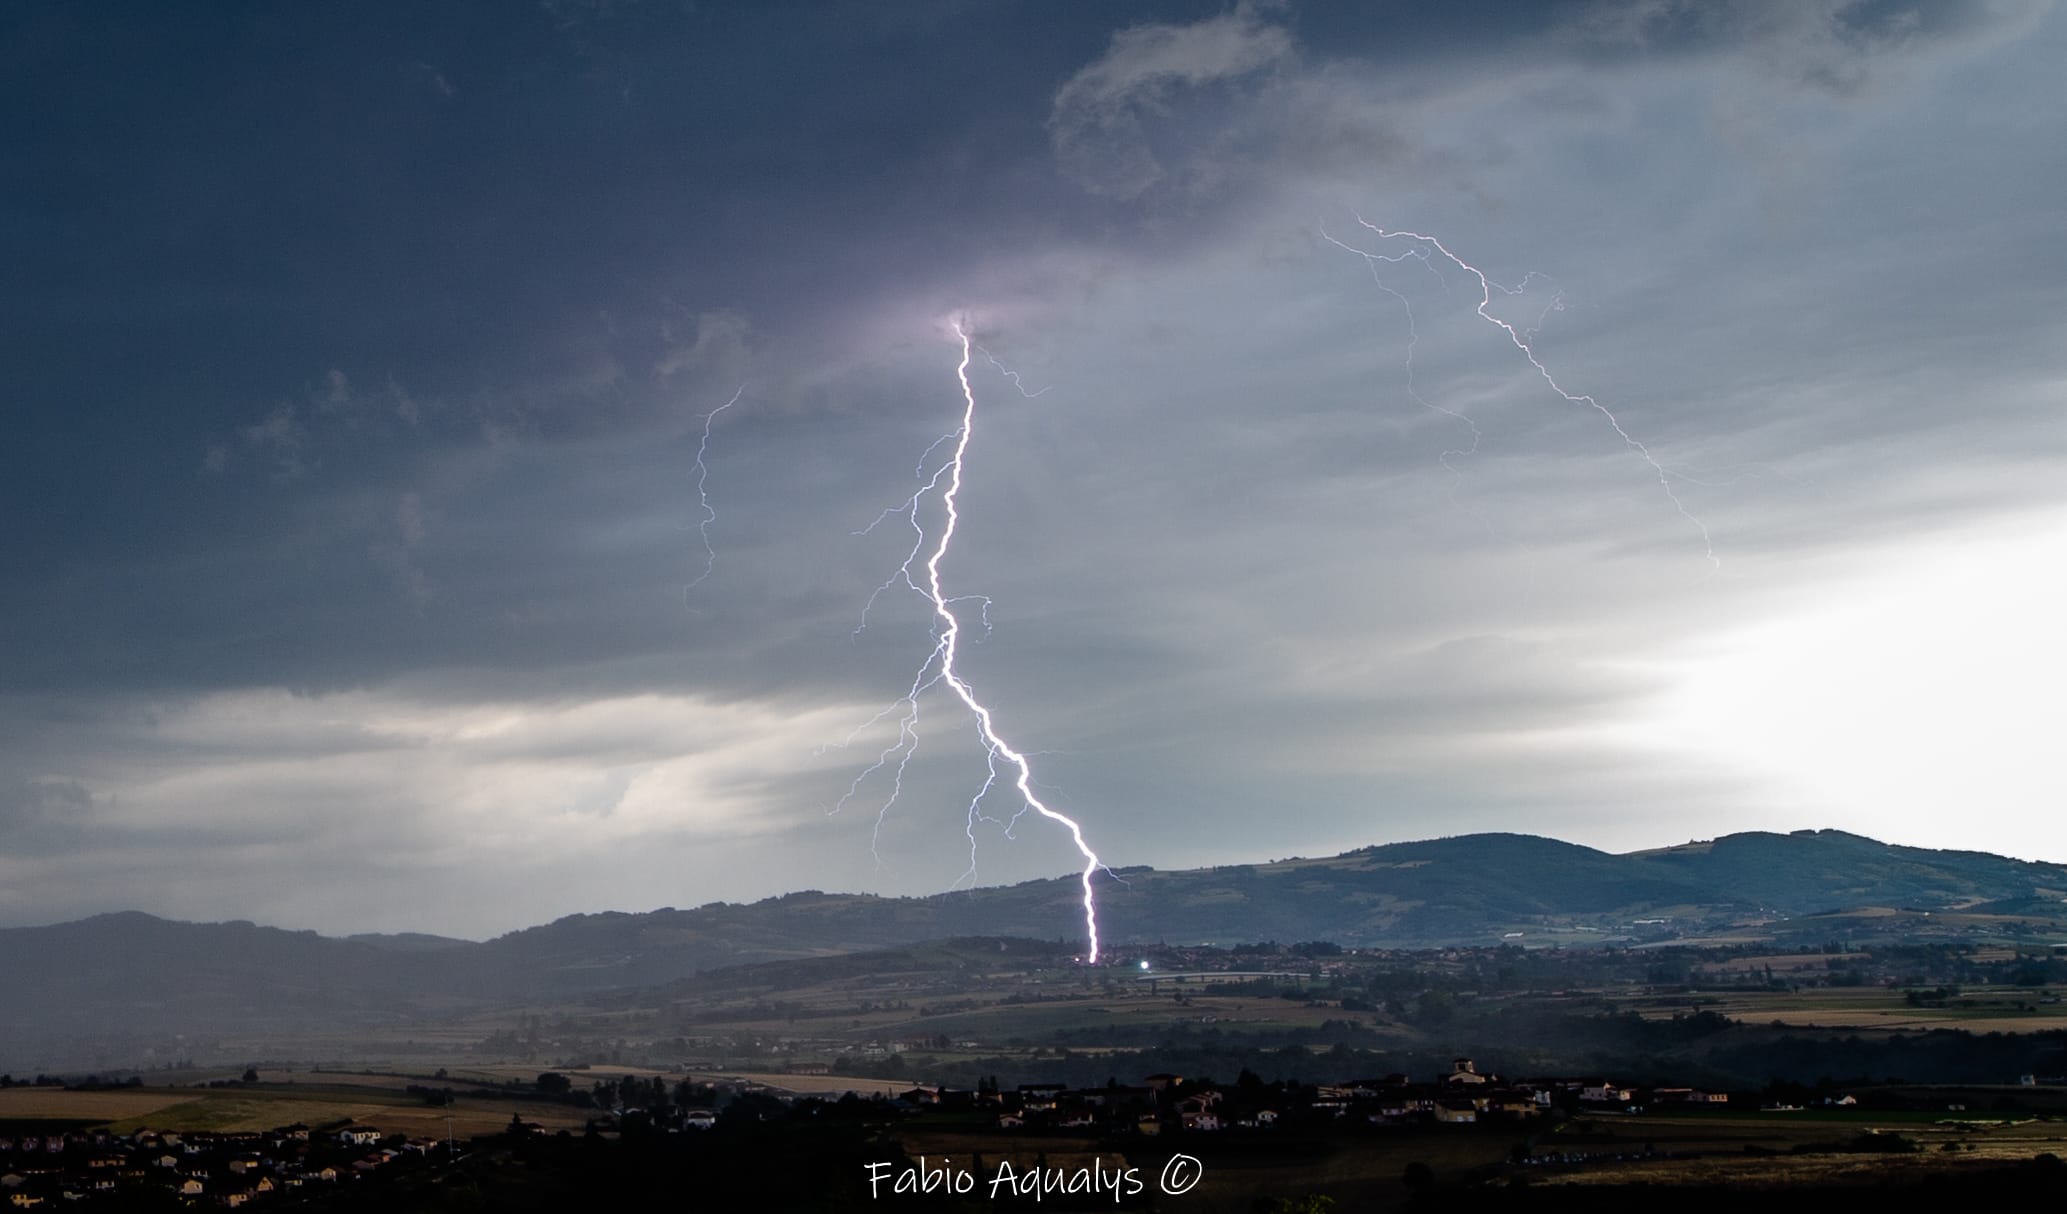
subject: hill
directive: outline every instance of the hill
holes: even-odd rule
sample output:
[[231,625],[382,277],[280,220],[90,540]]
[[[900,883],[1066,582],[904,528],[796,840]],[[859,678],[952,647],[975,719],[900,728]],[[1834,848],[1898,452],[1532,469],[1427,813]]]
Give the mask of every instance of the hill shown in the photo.
[[[722,966],[847,954],[961,936],[1069,939],[1077,932],[1079,887],[1073,877],[914,898],[802,891],[747,904],[576,915],[479,943],[417,934],[333,938],[239,922],[192,925],[127,911],[49,927],[0,929],[0,1040],[26,1056],[37,1042],[102,1040],[108,1057],[177,1050],[195,1034],[317,1037],[371,1025],[430,1024],[468,1010],[659,986]],[[1829,913],[1875,907],[1960,911],[1941,930],[1985,934],[2063,918],[2067,868],[1979,853],[1909,848],[1831,830],[1744,834],[1620,856],[1542,837],[1488,833],[1364,848],[1331,857],[1175,871],[1133,867],[1100,879],[1100,915],[1112,944],[1327,940],[1349,947],[1623,942],[1755,931],[1769,939],[1831,931]]]

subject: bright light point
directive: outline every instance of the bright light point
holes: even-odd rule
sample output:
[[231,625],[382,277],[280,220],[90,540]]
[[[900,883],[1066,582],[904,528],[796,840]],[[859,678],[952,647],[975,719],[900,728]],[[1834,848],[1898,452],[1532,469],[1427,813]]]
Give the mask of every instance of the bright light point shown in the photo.
[[1139,962],[1139,969],[1145,972],[1151,969],[1150,962],[1145,959]]

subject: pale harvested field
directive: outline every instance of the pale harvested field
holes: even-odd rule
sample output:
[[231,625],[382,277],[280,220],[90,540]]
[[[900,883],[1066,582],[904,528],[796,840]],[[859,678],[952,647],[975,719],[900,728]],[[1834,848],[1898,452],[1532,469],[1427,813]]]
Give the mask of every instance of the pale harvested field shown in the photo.
[[55,1088],[16,1087],[0,1089],[0,1118],[45,1118],[102,1121],[139,1117],[192,1099],[185,1093],[158,1091],[71,1092]]
[[449,1116],[452,1133],[462,1137],[492,1133],[506,1127],[514,1114],[549,1129],[581,1129],[588,1114],[571,1106],[517,1101],[466,1101],[441,1109],[405,1099],[354,1099],[348,1091],[329,1090],[292,1093],[223,1089],[191,1094],[171,1093],[167,1103],[147,1113],[117,1119],[113,1127],[120,1132],[141,1128],[184,1130],[264,1130],[297,1123],[318,1127],[348,1122],[370,1125],[387,1132],[438,1138],[446,1136]]

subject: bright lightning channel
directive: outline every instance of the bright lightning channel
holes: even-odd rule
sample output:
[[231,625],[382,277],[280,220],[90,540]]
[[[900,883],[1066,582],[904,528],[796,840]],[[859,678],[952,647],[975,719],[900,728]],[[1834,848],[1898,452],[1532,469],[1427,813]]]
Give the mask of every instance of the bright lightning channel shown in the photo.
[[[1652,469],[1663,492],[1675,509],[1699,533],[1712,574],[1721,567],[1707,523],[1690,511],[1673,486],[1673,476],[1644,443],[1629,433],[1615,413],[1590,394],[1572,393],[1563,387],[1539,358],[1533,345],[1537,330],[1550,312],[1562,309],[1563,295],[1556,296],[1537,326],[1524,330],[1490,312],[1494,291],[1511,296],[1521,294],[1536,275],[1532,273],[1513,288],[1494,283],[1484,272],[1456,255],[1436,237],[1412,231],[1385,229],[1356,215],[1358,224],[1383,240],[1401,239],[1418,243],[1420,247],[1397,255],[1378,254],[1346,244],[1322,233],[1329,242],[1364,258],[1376,276],[1378,262],[1398,263],[1413,256],[1427,264],[1431,250],[1478,281],[1482,294],[1475,310],[1480,317],[1501,329],[1553,392],[1569,403],[1587,406],[1605,418],[1618,437]],[[1472,427],[1474,452],[1478,444],[1479,428],[1468,417],[1425,401],[1415,392],[1412,398],[1429,408],[1458,418]],[[1381,281],[1378,285],[1405,304],[1405,297]],[[1451,469],[1445,452],[1444,466]]]
[[725,403],[710,411],[705,418],[695,460],[696,486],[703,517],[698,524],[699,535],[706,554],[706,562],[703,571],[683,589],[685,595],[711,576],[715,563],[715,551],[710,541],[709,528],[716,521],[717,515],[710,502],[707,490],[708,470],[706,456],[716,417],[737,404],[747,387],[743,383]]
[[[1088,963],[1096,964],[1100,955],[1094,876],[1104,866],[1076,820],[1046,804],[1034,790],[1030,760],[999,734],[991,712],[955,668],[963,626],[954,609],[957,602],[981,601],[986,628],[989,601],[979,596],[950,597],[944,591],[941,570],[959,523],[957,497],[963,482],[964,459],[972,437],[976,402],[968,371],[976,346],[959,321],[953,326],[962,350],[956,374],[965,403],[960,428],[936,440],[921,457],[917,472],[925,483],[905,501],[881,513],[862,533],[895,516],[903,516],[916,534],[915,544],[898,570],[869,596],[857,634],[865,627],[869,607],[900,580],[929,601],[937,620],[934,648],[918,670],[906,695],[851,731],[844,746],[868,728],[897,712],[897,736],[870,767],[858,774],[830,813],[839,813],[872,775],[889,768],[892,789],[878,811],[871,847],[874,852],[886,815],[901,793],[903,777],[918,746],[919,696],[939,684],[945,684],[971,713],[986,754],[987,776],[968,804],[966,832],[970,843],[970,867],[962,879],[974,876],[977,822],[994,821],[981,812],[982,803],[1001,779],[1000,758],[1016,773],[1010,780],[1029,809],[1065,828],[1085,863],[1080,875]],[[921,503],[938,489],[945,520],[929,551],[919,512]],[[927,478],[925,468],[934,451],[951,443],[951,454]],[[999,365],[1022,395],[1028,395],[1016,375]],[[923,569],[923,579],[915,575],[915,563]]]

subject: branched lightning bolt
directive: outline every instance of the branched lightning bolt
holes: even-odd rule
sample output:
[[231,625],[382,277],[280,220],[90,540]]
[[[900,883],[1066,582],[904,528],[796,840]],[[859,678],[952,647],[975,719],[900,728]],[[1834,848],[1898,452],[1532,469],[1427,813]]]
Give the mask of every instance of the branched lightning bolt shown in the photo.
[[[971,850],[970,869],[955,883],[974,877],[977,822],[994,821],[982,813],[982,803],[1007,773],[1000,768],[1001,758],[1014,774],[1010,777],[1026,808],[1064,827],[1085,862],[1080,877],[1089,962],[1096,964],[1100,951],[1093,876],[1104,866],[1087,842],[1080,823],[1046,804],[1033,789],[1032,767],[1026,755],[1009,744],[997,730],[992,713],[956,669],[963,624],[955,611],[956,604],[975,600],[984,604],[986,628],[989,601],[978,596],[949,597],[944,590],[941,569],[959,524],[957,498],[963,482],[964,459],[973,433],[975,398],[968,371],[976,348],[961,323],[953,327],[962,349],[956,374],[965,403],[960,428],[936,441],[919,460],[918,475],[924,484],[903,502],[880,513],[863,534],[892,517],[905,517],[917,537],[902,566],[870,595],[869,605],[900,581],[929,600],[936,620],[933,649],[918,669],[906,694],[852,731],[842,745],[851,744],[863,731],[895,715],[898,735],[852,783],[831,812],[839,813],[874,774],[888,769],[893,788],[877,814],[874,839],[879,839],[884,818],[902,791],[902,780],[918,745],[919,698],[943,683],[973,715],[986,756],[987,776],[969,802],[965,822]],[[945,519],[929,550],[919,514],[921,504],[937,491]],[[936,450],[951,443],[951,454],[927,476],[926,464]],[[1028,395],[1014,374],[999,365],[1023,395]]]
[[705,569],[683,589],[685,595],[711,576],[715,563],[715,551],[710,541],[709,528],[718,516],[710,503],[707,488],[708,471],[706,457],[715,418],[738,403],[747,387],[743,383],[725,403],[710,411],[705,418],[695,460],[697,473],[696,486],[703,517],[698,524],[699,535],[706,554]]
[[1478,511],[1462,505],[1457,496],[1463,473],[1453,461],[1476,455],[1483,440],[1483,432],[1475,420],[1464,412],[1431,402],[1420,393],[1416,380],[1415,357],[1420,338],[1414,310],[1408,297],[1385,281],[1379,270],[1379,263],[1396,264],[1412,259],[1425,267],[1447,288],[1447,282],[1430,262],[1427,250],[1415,248],[1393,255],[1379,254],[1356,248],[1334,238],[1323,225],[1319,234],[1329,243],[1364,258],[1375,286],[1399,303],[1406,321],[1408,334],[1404,358],[1405,389],[1409,397],[1423,408],[1461,422],[1469,430],[1470,442],[1466,447],[1445,449],[1438,456],[1438,462],[1450,476],[1447,497],[1452,506],[1478,522],[1490,536],[1498,537],[1491,523]]
[[1034,399],[1046,393],[1050,389],[1046,386],[1035,392],[1027,392],[1020,375],[1017,371],[1007,367],[987,350],[979,346],[975,347],[1014,387],[1026,399]]
[[[947,517],[936,546],[926,562],[927,591],[941,624],[937,646],[939,675],[975,717],[989,754],[1006,758],[1018,771],[1014,783],[1028,807],[1066,828],[1085,863],[1080,875],[1088,946],[1088,962],[1096,964],[1099,950],[1093,877],[1102,864],[1085,839],[1080,823],[1044,803],[1032,788],[1032,771],[1028,759],[997,732],[990,709],[977,699],[968,683],[956,672],[954,664],[961,625],[943,591],[940,569],[960,519],[955,502],[962,483],[963,460],[973,432],[975,398],[968,374],[972,342],[959,323],[954,327],[963,349],[956,372],[965,403],[961,429],[949,467],[950,481],[941,499]],[[977,795],[979,802],[990,782]]]
[[[902,780],[919,744],[919,697],[940,681],[932,657],[920,668],[906,694],[855,727],[837,746],[845,750],[862,734],[896,713],[898,729],[894,740],[880,751],[875,761],[858,773],[827,815],[840,814],[875,774],[888,768],[892,790],[879,806],[871,833],[871,854],[881,868],[880,835],[890,809],[902,795]],[[939,487],[949,468],[945,463],[927,472],[928,463],[939,448],[956,440],[959,432],[950,432],[934,440],[919,457],[913,475],[922,485],[902,502],[879,513],[870,523],[852,534],[866,536],[892,517],[903,517],[914,534],[913,545],[896,571],[870,592],[850,639],[866,630],[874,603],[901,580],[913,593],[924,593],[912,576],[912,566],[919,561],[927,536],[918,514],[923,503]],[[983,617],[988,626],[988,600],[984,600]]]
[[[1707,524],[1689,510],[1674,488],[1674,477],[1644,443],[1629,433],[1615,413],[1590,394],[1572,393],[1563,387],[1539,358],[1533,344],[1537,330],[1552,311],[1563,309],[1563,295],[1555,296],[1536,326],[1524,330],[1490,312],[1494,291],[1518,296],[1536,276],[1533,272],[1512,288],[1493,282],[1485,273],[1456,255],[1435,237],[1413,231],[1385,229],[1358,216],[1357,223],[1381,239],[1402,239],[1420,243],[1419,255],[1426,261],[1429,249],[1477,280],[1482,294],[1475,310],[1480,317],[1503,331],[1551,390],[1569,403],[1587,406],[1605,418],[1618,437],[1652,469],[1663,492],[1678,513],[1699,533],[1711,571],[1721,568]],[[1331,243],[1364,257],[1369,264],[1375,260],[1399,262],[1414,251],[1394,256],[1379,255],[1326,237]]]

